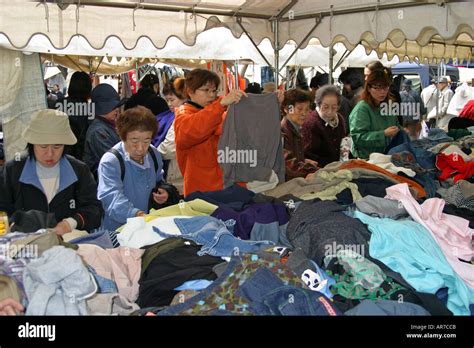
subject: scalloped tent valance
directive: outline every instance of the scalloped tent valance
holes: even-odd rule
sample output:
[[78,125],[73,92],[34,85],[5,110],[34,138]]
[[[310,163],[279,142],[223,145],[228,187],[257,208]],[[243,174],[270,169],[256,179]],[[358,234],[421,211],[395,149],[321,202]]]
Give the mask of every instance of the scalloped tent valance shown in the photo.
[[[13,48],[23,49],[35,34],[43,34],[48,38],[53,48],[60,49],[68,46],[75,35],[82,35],[94,50],[103,48],[109,38],[116,37],[126,49],[134,49],[141,38],[148,38],[156,48],[163,48],[170,37],[175,36],[188,46],[195,43],[197,34],[210,28],[223,26],[229,28],[235,37],[240,37],[245,29],[257,45],[266,37],[279,48],[290,39],[301,44],[303,49],[311,38],[317,38],[324,48],[341,41],[349,49],[361,43],[369,50],[375,50],[379,55],[385,52],[390,56],[396,55],[422,59],[434,59],[449,58],[468,59],[472,57],[473,45],[472,13],[474,13],[473,1],[403,0],[369,0],[365,1],[347,0],[186,0],[148,0],[138,1],[116,0],[112,2],[84,0],[71,0],[53,1],[0,0],[0,33],[6,36]],[[278,17],[278,35],[275,35],[275,21]]]

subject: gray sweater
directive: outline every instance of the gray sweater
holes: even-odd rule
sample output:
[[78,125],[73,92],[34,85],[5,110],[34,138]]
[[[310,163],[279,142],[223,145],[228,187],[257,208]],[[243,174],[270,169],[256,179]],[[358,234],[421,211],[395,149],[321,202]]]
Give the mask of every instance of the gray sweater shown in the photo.
[[272,170],[277,174],[280,183],[284,182],[285,176],[285,164],[283,156],[283,146],[281,138],[279,104],[275,93],[261,95],[251,94],[242,98],[240,102],[229,107],[218,146],[218,162],[224,173],[224,187],[228,187],[236,182],[265,181],[269,180]]

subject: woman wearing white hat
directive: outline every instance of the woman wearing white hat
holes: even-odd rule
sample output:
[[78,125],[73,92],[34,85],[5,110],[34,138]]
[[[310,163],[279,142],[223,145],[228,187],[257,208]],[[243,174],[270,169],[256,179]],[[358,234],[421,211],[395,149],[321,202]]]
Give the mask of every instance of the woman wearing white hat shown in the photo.
[[22,136],[27,143],[28,157],[8,161],[0,174],[0,211],[6,211],[9,216],[18,211],[38,210],[48,213],[54,213],[57,223],[55,230],[60,236],[75,229],[90,231],[100,226],[103,210],[100,202],[97,198],[96,184],[89,169],[84,163],[64,154],[64,146],[76,144],[77,140],[70,128],[68,118],[65,113],[54,110],[40,110],[34,114],[28,127],[23,131]]

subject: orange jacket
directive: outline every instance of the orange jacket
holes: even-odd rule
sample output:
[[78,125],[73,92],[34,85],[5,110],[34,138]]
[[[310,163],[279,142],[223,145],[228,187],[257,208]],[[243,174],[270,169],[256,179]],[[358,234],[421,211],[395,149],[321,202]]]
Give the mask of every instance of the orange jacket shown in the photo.
[[225,109],[220,103],[221,98],[218,99],[204,108],[200,109],[193,105],[187,103],[178,108],[175,112],[175,121],[174,125],[175,133],[176,155],[179,167],[184,178],[184,196],[196,191],[211,191],[223,189],[223,173],[217,161],[217,153],[219,138],[222,132],[222,126],[225,115]]

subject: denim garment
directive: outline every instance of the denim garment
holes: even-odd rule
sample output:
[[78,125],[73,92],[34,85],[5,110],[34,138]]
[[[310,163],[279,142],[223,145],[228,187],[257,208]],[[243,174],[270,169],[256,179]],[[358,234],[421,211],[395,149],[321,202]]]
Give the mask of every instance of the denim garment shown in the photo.
[[[257,252],[275,244],[270,241],[244,241],[237,238],[230,232],[227,226],[231,226],[234,221],[230,220],[225,223],[212,217],[203,216],[185,219],[177,218],[174,221],[178,227],[182,234],[179,238],[189,239],[202,246],[201,250],[197,254],[201,256],[207,254],[220,257],[225,256],[239,255],[243,253]],[[176,235],[170,235],[161,231],[157,228],[153,226],[153,230],[165,238],[171,237],[176,238]]]
[[406,143],[409,143],[411,140],[406,132],[402,130],[403,131],[400,131],[394,136],[389,144],[386,148],[384,153],[386,154],[393,148]]
[[439,143],[444,142],[448,142],[453,141],[453,138],[449,137],[445,131],[441,129],[435,128],[431,129],[430,128],[427,139],[431,141],[435,141]]
[[245,297],[250,303],[250,308],[256,315],[298,315],[302,316],[315,315],[339,315],[341,314],[324,295],[318,292],[286,285],[268,269],[262,267],[255,272],[254,275],[243,284],[236,294]]
[[[210,286],[185,302],[174,305],[157,314],[160,315],[252,315],[256,314],[247,298],[237,294],[241,287],[260,269],[265,269],[273,273],[283,284],[281,286],[288,286],[295,288],[304,286],[298,276],[290,269],[286,265],[281,263],[280,257],[272,253],[260,252],[257,254],[248,254],[232,257],[225,270]],[[264,284],[257,280],[256,286],[263,286]],[[267,290],[270,291],[274,290],[274,288]],[[276,283],[272,281],[273,286]]]
[[269,307],[273,315],[278,315],[291,316],[295,315],[302,316],[331,316],[342,315],[342,313],[334,306],[330,300],[320,293],[306,289],[298,288],[290,286],[283,286],[270,292],[267,296],[265,300],[266,305]]
[[413,178],[411,179],[419,183],[424,189],[427,195],[426,199],[427,198],[432,198],[437,197],[437,191],[440,186],[438,181],[436,179],[436,173],[434,172],[428,172],[430,173],[422,174],[418,174]]
[[98,286],[98,290],[97,293],[118,293],[118,289],[115,282],[110,279],[108,279],[97,274],[94,268],[90,266],[86,266],[89,271],[93,276]]
[[446,132],[440,129],[430,129],[428,137],[423,139],[420,139],[394,147],[388,151],[388,154],[392,154],[397,153],[404,151],[408,151],[413,154],[416,160],[423,168],[428,169],[435,169],[435,161],[436,155],[430,151],[428,151],[430,148],[440,143],[453,141],[453,138],[449,137]]
[[104,249],[109,249],[114,248],[120,246],[116,238],[117,232],[103,229],[97,229],[88,235],[71,240],[69,243],[74,244],[93,244],[98,246]]
[[237,290],[236,295],[244,297],[250,304],[249,308],[255,315],[271,315],[273,314],[270,309],[264,302],[266,294],[270,292],[271,290],[276,289],[285,285],[281,280],[265,267],[260,267],[254,274],[251,278],[250,278]]
[[277,221],[267,224],[255,223],[251,231],[250,236],[250,240],[255,241],[271,241],[278,245],[284,246],[292,249],[292,245],[289,242],[286,236],[286,230],[288,223],[280,226]]
[[[393,154],[402,152],[407,151],[413,154],[416,160],[423,168],[428,169],[435,169],[435,163],[436,155],[430,151],[429,151],[421,146],[419,148],[415,143],[419,140],[397,146],[389,150],[387,154]],[[435,143],[433,146],[437,144]]]

